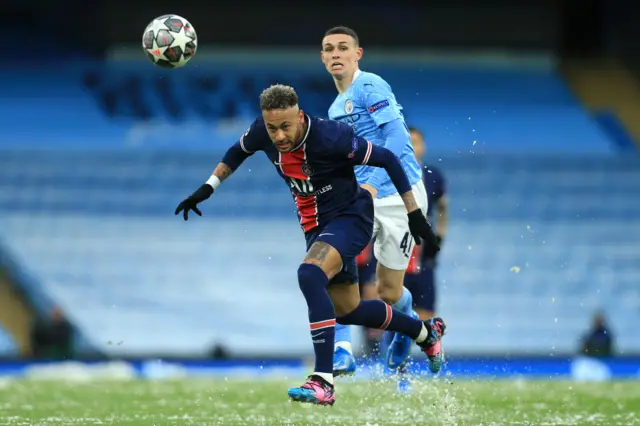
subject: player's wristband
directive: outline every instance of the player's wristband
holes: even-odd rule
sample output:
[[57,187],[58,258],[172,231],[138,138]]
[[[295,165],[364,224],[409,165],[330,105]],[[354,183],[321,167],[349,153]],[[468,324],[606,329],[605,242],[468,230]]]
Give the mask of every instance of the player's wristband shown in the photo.
[[205,182],[209,185],[210,185],[215,191],[217,188],[221,183],[220,179],[216,176],[215,175],[211,175],[209,179]]

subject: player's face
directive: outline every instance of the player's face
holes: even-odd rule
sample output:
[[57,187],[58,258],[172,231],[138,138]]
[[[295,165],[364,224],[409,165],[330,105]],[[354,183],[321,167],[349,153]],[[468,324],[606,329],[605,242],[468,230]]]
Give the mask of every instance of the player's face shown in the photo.
[[297,107],[282,109],[278,109],[263,111],[263,117],[267,131],[274,145],[279,152],[289,152],[301,141],[304,134],[304,112]]
[[425,155],[426,151],[426,146],[424,142],[424,140],[422,136],[416,132],[411,132],[410,134],[413,147],[416,158],[420,159]]
[[356,46],[355,40],[350,36],[345,34],[332,34],[323,38],[321,57],[327,71],[336,79],[341,79],[348,75],[352,75],[358,67],[358,61],[361,59],[363,51],[361,47]]

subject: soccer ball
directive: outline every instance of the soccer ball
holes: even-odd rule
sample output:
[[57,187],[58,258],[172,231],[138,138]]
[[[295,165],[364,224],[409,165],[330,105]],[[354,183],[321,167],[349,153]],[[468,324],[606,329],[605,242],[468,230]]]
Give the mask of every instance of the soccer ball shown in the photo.
[[165,68],[178,68],[183,66],[195,55],[197,47],[197,38],[196,33],[192,25],[185,19],[177,15],[168,14],[158,17],[149,23],[144,32],[142,40],[142,45],[148,58],[156,65]]

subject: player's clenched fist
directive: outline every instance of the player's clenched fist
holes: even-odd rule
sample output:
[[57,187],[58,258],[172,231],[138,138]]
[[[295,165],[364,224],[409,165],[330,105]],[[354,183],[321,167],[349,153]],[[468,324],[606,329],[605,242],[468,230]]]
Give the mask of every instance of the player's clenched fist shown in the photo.
[[175,215],[178,215],[182,210],[184,221],[188,220],[188,215],[190,210],[194,211],[197,215],[202,216],[202,212],[198,209],[197,204],[207,199],[211,196],[214,191],[211,185],[205,183],[197,190],[191,195],[180,203],[177,207],[175,211]]
[[408,212],[409,226],[410,231],[415,240],[417,245],[421,245],[421,239],[425,241],[424,253],[433,257],[440,249],[437,238],[433,232],[431,227],[421,209],[417,209],[409,213]]

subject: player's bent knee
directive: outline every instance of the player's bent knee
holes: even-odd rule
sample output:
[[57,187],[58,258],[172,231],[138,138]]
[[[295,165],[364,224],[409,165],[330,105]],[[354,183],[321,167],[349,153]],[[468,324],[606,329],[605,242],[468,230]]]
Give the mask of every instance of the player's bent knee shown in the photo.
[[333,278],[342,269],[342,258],[339,252],[332,246],[325,242],[317,241],[312,244],[303,261],[303,264],[309,264],[314,265],[322,269],[329,279]]
[[374,300],[379,298],[377,291],[377,289],[374,282],[374,285],[366,285],[364,286],[360,289],[361,293],[361,299],[366,300]]
[[401,298],[403,291],[403,286],[397,287],[399,286],[392,286],[383,284],[380,282],[377,287],[378,293],[379,298],[386,303],[392,305],[396,303]]
[[302,263],[299,267],[297,272],[298,276],[298,280],[300,288],[304,293],[304,287],[307,285],[314,285],[318,276],[326,276],[326,275],[319,266],[311,264]]
[[394,270],[386,267],[379,263],[377,270],[377,288],[380,299],[389,304],[394,304],[402,297],[403,289],[405,270]]

